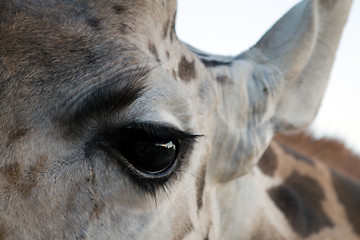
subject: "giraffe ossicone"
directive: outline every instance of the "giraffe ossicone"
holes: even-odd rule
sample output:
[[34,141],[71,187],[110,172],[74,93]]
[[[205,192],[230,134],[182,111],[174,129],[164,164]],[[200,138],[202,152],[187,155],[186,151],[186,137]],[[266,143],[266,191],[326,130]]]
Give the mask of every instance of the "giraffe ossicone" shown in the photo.
[[214,56],[195,49],[179,40],[175,32],[176,0],[149,1],[99,0],[90,1],[2,0],[0,7],[0,239],[173,239],[204,240],[227,239],[360,239],[360,186],[354,177],[347,177],[295,150],[282,139],[272,139],[277,134],[305,128],[315,117],[322,99],[341,34],[351,6],[351,0],[306,0],[299,3],[274,25],[251,49],[233,57]]

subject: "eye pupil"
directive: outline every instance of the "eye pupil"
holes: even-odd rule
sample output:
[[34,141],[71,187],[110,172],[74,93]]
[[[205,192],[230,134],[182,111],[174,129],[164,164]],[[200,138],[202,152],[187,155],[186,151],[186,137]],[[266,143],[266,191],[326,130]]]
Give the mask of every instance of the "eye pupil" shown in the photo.
[[138,141],[130,143],[127,147],[127,150],[125,156],[130,163],[135,167],[140,170],[152,174],[161,172],[165,170],[171,166],[174,162],[176,158],[177,154],[177,149],[175,144],[171,141]]

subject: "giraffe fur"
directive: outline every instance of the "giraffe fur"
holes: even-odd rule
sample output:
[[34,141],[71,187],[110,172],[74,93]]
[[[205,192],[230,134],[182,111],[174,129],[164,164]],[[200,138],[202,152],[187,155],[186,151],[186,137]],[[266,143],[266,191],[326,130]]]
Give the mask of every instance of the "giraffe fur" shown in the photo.
[[359,183],[317,161],[273,136],[303,129],[309,125],[317,113],[324,92],[341,34],[351,6],[351,0],[306,0],[299,3],[281,19],[250,49],[236,56],[216,56],[202,52],[180,41],[175,33],[176,1],[72,0],[3,0],[0,4],[0,239],[148,239],[201,240],[230,239],[360,239],[358,215],[354,214],[359,205]]

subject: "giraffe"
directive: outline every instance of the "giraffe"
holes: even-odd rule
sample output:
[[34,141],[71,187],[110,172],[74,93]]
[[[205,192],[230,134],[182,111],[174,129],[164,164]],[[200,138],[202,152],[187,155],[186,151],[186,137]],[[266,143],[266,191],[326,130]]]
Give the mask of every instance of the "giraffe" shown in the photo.
[[341,33],[351,6],[351,0],[304,0],[294,7],[269,30],[252,48],[234,57],[214,56],[198,50],[180,41],[175,32],[176,0],[170,0],[100,0],[1,0],[0,8],[0,239],[197,239],[203,240],[226,239],[360,239],[360,187],[355,178],[348,177],[300,152],[275,135],[305,128],[314,119],[323,95]]

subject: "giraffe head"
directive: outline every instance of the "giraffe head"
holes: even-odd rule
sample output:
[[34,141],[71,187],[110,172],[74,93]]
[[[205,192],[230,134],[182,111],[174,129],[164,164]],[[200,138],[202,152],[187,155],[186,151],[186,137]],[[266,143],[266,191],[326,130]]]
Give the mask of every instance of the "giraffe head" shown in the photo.
[[286,15],[251,49],[235,57],[211,56],[184,44],[175,35],[176,1],[121,0],[85,1],[5,0],[0,3],[0,171],[0,233],[3,239],[61,239],[200,239],[216,238],[218,226],[222,225],[221,208],[217,201],[217,188],[250,172],[275,133],[302,128],[312,122],[321,101],[338,42],[350,5],[350,1],[305,1],[299,4]]

